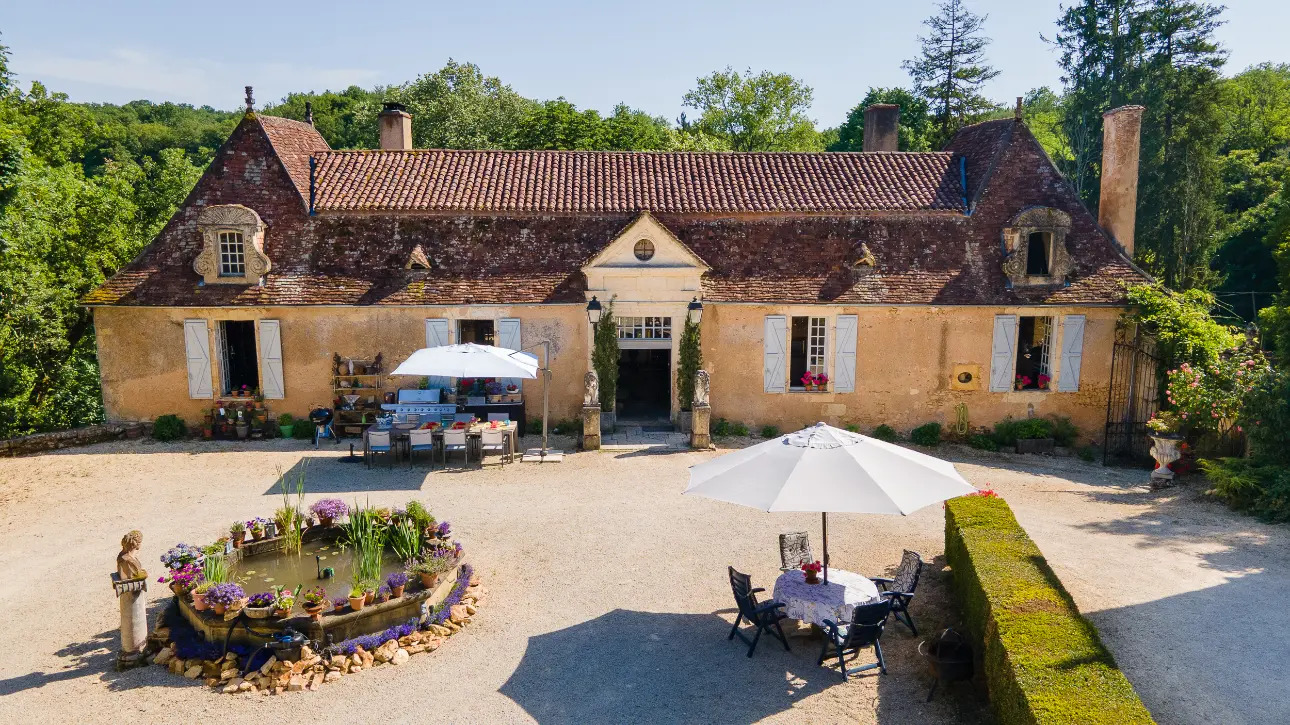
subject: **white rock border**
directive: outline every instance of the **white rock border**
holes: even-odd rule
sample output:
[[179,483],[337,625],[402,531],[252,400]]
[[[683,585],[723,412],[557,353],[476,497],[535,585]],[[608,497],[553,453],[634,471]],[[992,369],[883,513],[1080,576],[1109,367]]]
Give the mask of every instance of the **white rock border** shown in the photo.
[[173,643],[169,641],[155,654],[148,658],[149,663],[167,667],[172,673],[194,680],[202,679],[207,687],[225,694],[254,693],[277,695],[290,692],[318,690],[322,684],[388,664],[398,666],[406,663],[411,656],[434,651],[442,645],[445,639],[460,631],[472,621],[487,594],[477,575],[473,574],[460,603],[450,606],[448,619],[442,624],[431,624],[424,630],[419,630],[396,640],[389,640],[370,652],[359,646],[353,654],[324,657],[305,645],[298,662],[277,661],[273,656],[256,671],[242,677],[239,657],[231,651],[218,660],[182,659],[175,656]]

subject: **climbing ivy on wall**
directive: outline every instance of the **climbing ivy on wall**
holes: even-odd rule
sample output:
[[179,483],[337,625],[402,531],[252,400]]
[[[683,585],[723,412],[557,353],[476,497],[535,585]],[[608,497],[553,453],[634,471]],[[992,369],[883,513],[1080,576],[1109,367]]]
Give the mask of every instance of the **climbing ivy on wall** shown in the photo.
[[599,400],[602,411],[611,412],[615,411],[616,391],[618,375],[619,351],[617,327],[613,310],[612,298],[604,307],[601,319],[595,326],[592,365],[599,378]]

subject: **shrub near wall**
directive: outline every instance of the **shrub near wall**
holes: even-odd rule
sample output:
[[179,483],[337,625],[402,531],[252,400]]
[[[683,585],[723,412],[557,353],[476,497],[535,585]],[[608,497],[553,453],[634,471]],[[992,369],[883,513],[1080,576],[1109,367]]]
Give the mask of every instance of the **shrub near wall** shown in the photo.
[[946,502],[946,558],[953,572],[953,587],[968,629],[982,655],[992,709],[1002,724],[1112,723],[1119,725],[1155,722],[1098,637],[1096,629],[1079,612],[1039,550],[1017,522],[1007,504],[997,497],[967,496]]

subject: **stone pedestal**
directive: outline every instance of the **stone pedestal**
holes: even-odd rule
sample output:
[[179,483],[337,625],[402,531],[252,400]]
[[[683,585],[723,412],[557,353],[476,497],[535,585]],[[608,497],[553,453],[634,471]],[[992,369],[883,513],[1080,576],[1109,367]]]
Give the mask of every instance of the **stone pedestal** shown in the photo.
[[582,407],[582,419],[583,427],[582,446],[583,450],[599,450],[601,446],[601,411],[599,405],[591,405]]
[[120,608],[120,646],[115,667],[120,670],[146,665],[146,647],[148,632],[146,613],[146,576],[138,579],[121,580],[119,574],[111,573],[113,588],[119,600]]
[[711,409],[709,405],[696,405],[692,412],[692,428],[690,438],[691,448],[706,450],[712,446],[712,441],[710,433]]

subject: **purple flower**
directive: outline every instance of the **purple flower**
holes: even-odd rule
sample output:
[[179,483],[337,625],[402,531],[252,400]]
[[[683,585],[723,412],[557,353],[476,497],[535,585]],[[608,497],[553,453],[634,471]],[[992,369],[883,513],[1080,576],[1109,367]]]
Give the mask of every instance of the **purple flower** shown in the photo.
[[249,598],[248,606],[253,607],[266,607],[272,604],[275,598],[274,592],[261,592],[253,595]]
[[341,609],[348,606],[349,602],[348,597],[337,597],[332,600],[332,604],[335,609]]
[[442,521],[436,528],[435,533],[437,537],[443,539],[448,537],[451,532],[450,522],[446,521]]
[[220,583],[214,585],[207,590],[206,595],[206,601],[212,605],[221,605],[228,606],[233,604],[244,597],[245,593],[242,587],[234,583]]
[[342,500],[334,498],[326,498],[316,502],[310,507],[309,511],[319,518],[327,518],[335,520],[340,519],[348,513],[348,507]]
[[406,585],[409,580],[409,576],[404,572],[399,571],[391,573],[387,578],[385,583],[392,589]]

